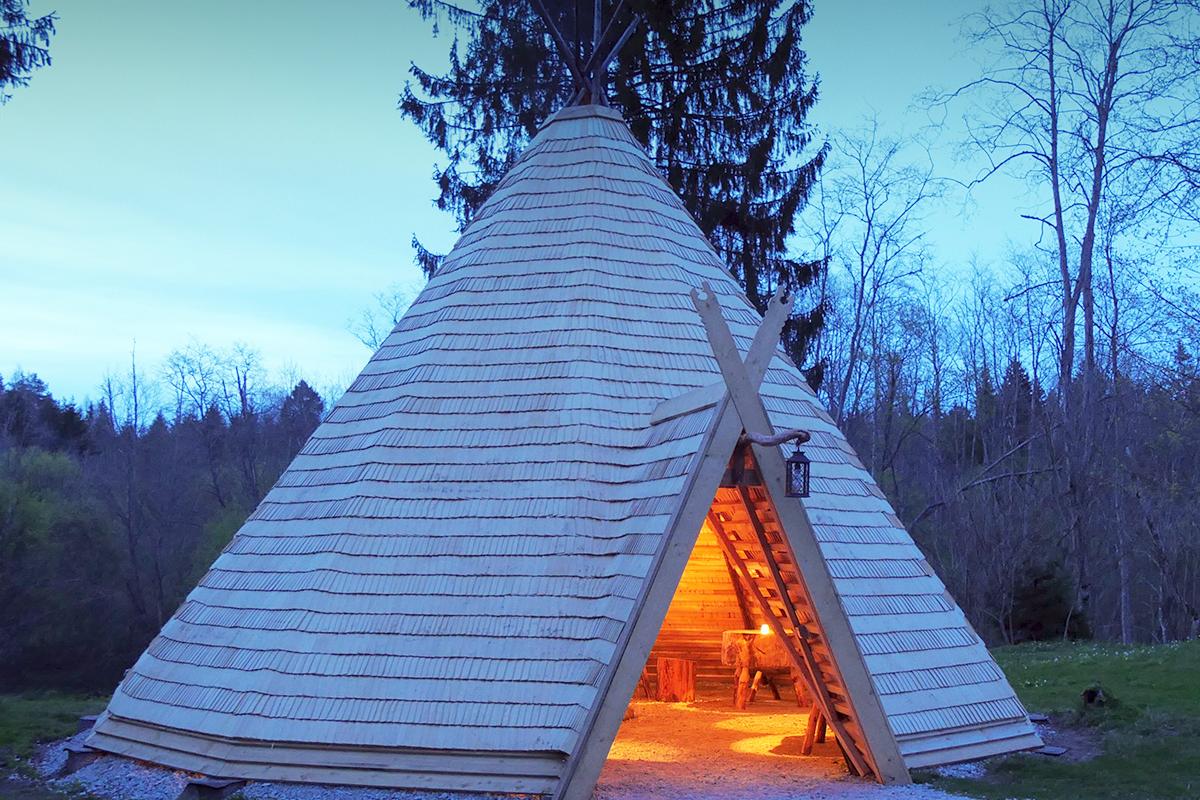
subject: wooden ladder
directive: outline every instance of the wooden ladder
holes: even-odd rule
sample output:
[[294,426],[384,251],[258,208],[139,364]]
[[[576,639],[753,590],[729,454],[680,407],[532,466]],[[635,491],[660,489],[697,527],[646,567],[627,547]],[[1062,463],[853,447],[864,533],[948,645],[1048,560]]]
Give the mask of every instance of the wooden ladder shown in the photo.
[[790,545],[780,526],[767,492],[743,479],[754,480],[754,471],[741,472],[736,486],[722,483],[708,516],[708,521],[731,564],[776,635],[780,636],[814,702],[805,743],[806,750],[821,722],[826,723],[835,735],[852,773],[864,776],[876,775],[876,771],[853,711],[853,706],[822,633]]

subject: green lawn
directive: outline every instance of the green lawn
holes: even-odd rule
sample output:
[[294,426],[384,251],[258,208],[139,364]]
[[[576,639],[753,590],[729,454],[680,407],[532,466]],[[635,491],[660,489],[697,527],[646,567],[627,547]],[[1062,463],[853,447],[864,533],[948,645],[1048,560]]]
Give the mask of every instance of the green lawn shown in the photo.
[[24,758],[31,754],[36,742],[55,740],[76,733],[79,716],[100,713],[107,702],[107,698],[50,692],[40,692],[15,695],[0,695],[0,768],[11,767],[14,756]]
[[[1073,752],[1057,759],[1039,755],[1012,756],[991,761],[984,779],[939,778],[927,772],[914,776],[946,790],[991,800],[1001,798],[1119,800],[1194,800],[1200,796],[1200,641],[1161,646],[1126,647],[1115,645],[1054,643],[1001,648],[993,652],[1028,709],[1050,715],[1052,726],[1067,733]],[[1079,695],[1084,689],[1098,684],[1116,701],[1101,708],[1084,708]],[[1089,743],[1098,751],[1089,761],[1069,760]]]

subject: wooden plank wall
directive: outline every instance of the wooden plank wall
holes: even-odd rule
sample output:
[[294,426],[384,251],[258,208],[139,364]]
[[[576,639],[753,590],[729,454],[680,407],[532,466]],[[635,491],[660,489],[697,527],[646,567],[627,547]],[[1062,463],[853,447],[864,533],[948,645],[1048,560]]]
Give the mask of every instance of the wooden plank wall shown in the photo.
[[[724,630],[748,627],[727,564],[714,533],[706,525],[701,531],[666,616],[663,627],[652,650],[647,666],[651,676],[654,672],[657,657],[685,658],[697,661],[697,680],[703,682],[731,682],[731,669],[721,665],[721,635]],[[756,617],[751,617],[753,627],[762,623]]]

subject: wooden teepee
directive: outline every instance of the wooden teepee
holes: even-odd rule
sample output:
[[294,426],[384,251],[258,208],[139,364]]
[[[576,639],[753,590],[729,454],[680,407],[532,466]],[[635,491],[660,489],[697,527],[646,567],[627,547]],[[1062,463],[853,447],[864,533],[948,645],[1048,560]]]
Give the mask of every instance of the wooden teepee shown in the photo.
[[[714,531],[764,617],[782,638],[854,771],[884,781],[907,781],[907,769],[1039,746],[1039,742],[1011,688],[847,442],[776,342],[789,305],[779,297],[762,319],[616,112],[594,101],[565,108],[548,121],[472,222],[438,272],[240,531],[123,680],[88,742],[93,748],[214,776],[434,789],[545,793],[566,798],[588,798],[701,527]],[[763,437],[790,428],[811,434],[812,493],[803,500],[785,495],[781,450]],[[594,78],[605,60],[578,67],[580,99],[601,100]],[[726,480],[732,458],[742,479]]]

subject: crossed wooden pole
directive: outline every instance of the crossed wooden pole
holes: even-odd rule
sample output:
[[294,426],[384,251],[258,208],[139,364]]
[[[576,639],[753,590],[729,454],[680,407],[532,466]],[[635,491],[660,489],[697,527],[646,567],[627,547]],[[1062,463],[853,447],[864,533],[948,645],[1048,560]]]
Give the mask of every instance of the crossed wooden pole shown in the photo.
[[614,41],[612,37],[618,29],[617,22],[627,0],[619,0],[606,27],[601,31],[601,12],[602,0],[594,0],[593,21],[593,36],[590,55],[585,63],[580,64],[579,58],[559,29],[543,0],[531,0],[532,5],[547,28],[561,59],[571,73],[576,85],[576,91],[568,105],[592,103],[607,106],[605,87],[607,69],[620,50],[626,43],[641,22],[642,16],[635,14],[619,36]]
[[[722,380],[663,401],[651,416],[651,426],[715,406],[711,421],[679,503],[638,598],[633,617],[615,644],[614,667],[609,670],[580,732],[580,741],[566,763],[556,800],[587,800],[592,792],[668,608],[739,440],[748,441],[761,472],[763,485],[778,516],[842,681],[865,747],[865,772],[885,783],[910,783],[910,778],[874,687],[804,506],[786,495],[786,466],[778,448],[761,435],[773,431],[759,392],[793,302],[781,290],[771,299],[744,361],[722,314],[716,294],[707,283],[700,289],[692,289],[691,296],[722,374]],[[808,667],[809,681],[819,680]]]
[[[744,365],[712,288],[705,284],[703,292],[692,289],[692,301],[703,321],[706,334],[721,371],[732,409],[726,408],[747,434],[763,483],[823,631],[825,642],[840,674],[865,745],[869,771],[883,783],[908,783],[910,778],[885,715],[811,523],[801,502],[787,496],[787,468],[779,449],[766,438],[773,430],[759,391],[763,376]],[[824,694],[810,654],[801,669],[809,672],[815,697]],[[805,628],[793,614],[791,622],[798,637],[803,638]],[[857,760],[852,752],[853,742],[842,742],[852,763]],[[774,330],[771,353],[778,344],[780,328]],[[741,489],[743,500],[749,504],[747,489]],[[832,723],[836,717],[827,711],[826,718]],[[777,634],[784,638],[784,630],[776,630]],[[772,624],[778,626],[773,615]]]

